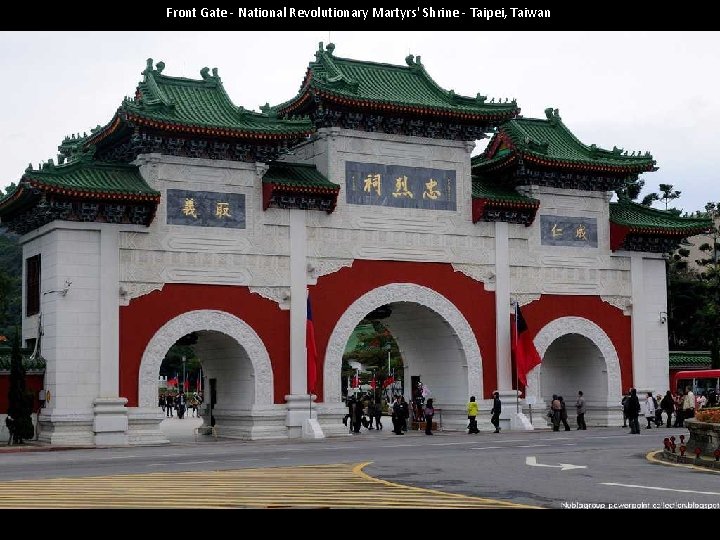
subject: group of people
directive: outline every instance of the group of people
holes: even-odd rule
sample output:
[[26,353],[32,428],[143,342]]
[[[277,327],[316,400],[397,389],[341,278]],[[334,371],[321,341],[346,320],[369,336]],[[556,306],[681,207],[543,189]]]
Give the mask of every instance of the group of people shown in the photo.
[[[553,395],[548,414],[550,420],[552,425],[553,431],[559,431],[561,423],[566,431],[571,430],[568,420],[567,405],[562,395]],[[575,404],[577,428],[579,430],[586,430],[587,426],[585,420],[586,408],[586,404],[583,392],[579,390]]]
[[158,405],[169,418],[174,418],[174,411],[179,419],[183,419],[188,407],[191,412],[191,416],[198,417],[198,408],[203,402],[202,392],[192,393],[188,398],[182,391],[179,393],[170,392],[159,395]]
[[[686,387],[685,391],[680,390],[674,395],[669,389],[663,398],[659,395],[653,396],[652,392],[648,392],[641,405],[639,397],[635,388],[631,388],[624,396],[621,402],[623,410],[623,427],[630,427],[630,434],[640,434],[639,418],[643,412],[647,422],[646,429],[651,429],[653,422],[656,427],[663,427],[663,413],[666,413],[666,427],[684,427],[684,420],[694,417],[696,409],[706,405],[700,400],[696,400],[695,396],[690,387]],[[673,413],[676,421],[672,424]]]

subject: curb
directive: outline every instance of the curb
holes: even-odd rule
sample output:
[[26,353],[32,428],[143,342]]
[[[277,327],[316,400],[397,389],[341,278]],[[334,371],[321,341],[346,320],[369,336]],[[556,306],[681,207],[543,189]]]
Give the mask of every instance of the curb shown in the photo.
[[646,459],[651,462],[669,466],[682,467],[705,472],[720,473],[720,462],[706,460],[689,457],[684,457],[662,450],[659,451],[652,451],[646,454]]

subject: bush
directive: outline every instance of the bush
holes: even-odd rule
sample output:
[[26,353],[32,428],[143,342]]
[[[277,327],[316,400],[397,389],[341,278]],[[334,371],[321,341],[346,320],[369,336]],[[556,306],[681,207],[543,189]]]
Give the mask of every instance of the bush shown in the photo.
[[703,422],[712,423],[716,423],[720,424],[720,408],[705,408],[697,411],[695,417],[698,421]]

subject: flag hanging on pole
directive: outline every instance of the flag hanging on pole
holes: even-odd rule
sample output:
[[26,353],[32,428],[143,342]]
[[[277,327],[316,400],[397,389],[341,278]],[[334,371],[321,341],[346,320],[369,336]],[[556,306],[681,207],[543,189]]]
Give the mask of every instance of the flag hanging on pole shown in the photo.
[[374,373],[370,383],[371,389],[374,390],[376,389],[376,381]]
[[512,343],[518,379],[523,386],[527,386],[527,374],[535,367],[541,364],[541,359],[535,347],[529,332],[527,325],[521,312],[518,303],[516,303],[515,316],[515,330]]
[[314,393],[317,376],[317,353],[314,328],[309,294],[308,293],[307,302],[307,312],[306,335],[307,365],[307,386],[309,394],[313,394]]
[[178,381],[177,377],[173,377],[175,378],[169,378],[167,381],[167,386],[170,387],[177,387],[178,383]]
[[352,388],[356,388],[359,387],[359,377],[357,374],[353,376],[352,381]]
[[188,392],[189,390],[189,379],[186,378],[184,381],[183,386],[185,392]]

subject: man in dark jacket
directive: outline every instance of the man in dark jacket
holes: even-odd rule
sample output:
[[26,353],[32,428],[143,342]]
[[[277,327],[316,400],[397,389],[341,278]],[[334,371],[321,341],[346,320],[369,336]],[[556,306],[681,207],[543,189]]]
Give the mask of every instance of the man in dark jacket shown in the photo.
[[637,396],[636,389],[632,388],[630,391],[630,396],[626,402],[626,414],[631,430],[630,434],[640,434],[640,430],[638,418],[641,410],[641,407]]
[[499,397],[499,392],[495,391],[493,395],[494,397],[493,406],[491,410],[492,417],[491,418],[491,422],[495,427],[494,433],[500,433],[501,428],[500,427],[501,401]]

